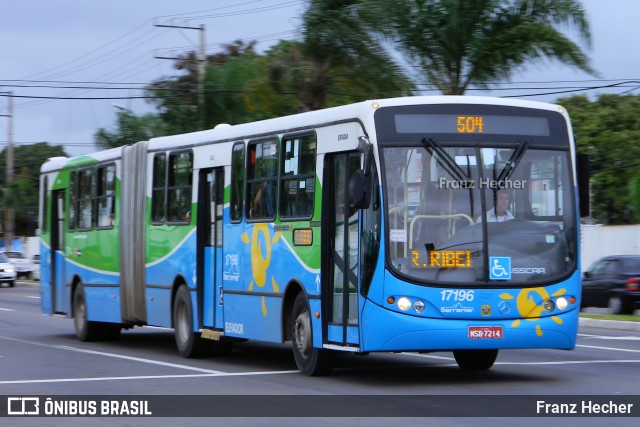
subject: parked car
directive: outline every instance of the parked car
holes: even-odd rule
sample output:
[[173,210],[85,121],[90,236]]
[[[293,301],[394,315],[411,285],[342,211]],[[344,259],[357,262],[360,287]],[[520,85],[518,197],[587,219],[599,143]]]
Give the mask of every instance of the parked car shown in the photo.
[[9,261],[14,267],[17,274],[18,278],[22,276],[29,278],[31,277],[33,272],[34,268],[33,264],[31,260],[25,257],[23,253],[18,251],[6,251],[2,252],[8,259]]
[[636,309],[640,309],[640,276],[636,277],[631,277],[626,281],[624,289],[615,290],[610,305],[617,309],[620,314],[632,314]]
[[624,290],[629,279],[636,277],[640,277],[640,256],[630,255],[620,255],[616,256],[607,256],[596,261],[588,270],[584,272],[582,282],[582,293],[581,308],[588,307],[608,307],[616,314],[623,314],[628,311],[628,307],[623,306],[619,291]]
[[8,283],[10,288],[14,286],[17,274],[13,266],[5,255],[0,253],[0,283]]

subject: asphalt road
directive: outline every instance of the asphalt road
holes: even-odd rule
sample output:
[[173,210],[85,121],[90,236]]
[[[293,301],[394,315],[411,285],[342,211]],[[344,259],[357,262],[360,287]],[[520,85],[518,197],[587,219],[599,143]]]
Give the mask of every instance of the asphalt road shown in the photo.
[[[20,282],[15,288],[1,287],[0,292],[0,396],[40,395],[45,396],[71,395],[75,396],[118,395],[138,396],[157,395],[204,395],[213,406],[217,396],[238,398],[238,403],[225,400],[242,415],[251,415],[252,409],[271,403],[256,396],[344,396],[346,406],[354,396],[372,396],[374,404],[406,395],[435,399],[443,395],[451,397],[451,403],[435,409],[436,414],[444,414],[447,418],[405,418],[401,412],[370,419],[358,411],[348,418],[331,417],[331,411],[327,410],[326,418],[287,417],[289,411],[301,411],[285,398],[274,402],[277,418],[186,418],[178,420],[171,418],[36,418],[0,418],[0,425],[63,425],[89,425],[97,421],[111,425],[358,425],[427,425],[438,419],[447,425],[571,425],[637,425],[638,418],[536,418],[454,417],[467,411],[481,412],[479,405],[496,406],[498,412],[509,396],[571,396],[594,395],[609,396],[613,400],[640,395],[640,333],[636,330],[603,328],[601,323],[581,324],[577,347],[572,351],[548,350],[509,350],[501,352],[495,365],[489,372],[470,373],[459,370],[451,353],[404,354],[340,355],[332,376],[323,378],[309,378],[297,372],[289,344],[267,344],[250,341],[236,346],[231,354],[225,357],[201,359],[183,359],[177,354],[171,329],[139,328],[124,332],[117,342],[82,343],[75,339],[72,319],[40,315],[38,286]],[[472,396],[463,405],[455,396]],[[297,402],[305,407],[308,401]]]

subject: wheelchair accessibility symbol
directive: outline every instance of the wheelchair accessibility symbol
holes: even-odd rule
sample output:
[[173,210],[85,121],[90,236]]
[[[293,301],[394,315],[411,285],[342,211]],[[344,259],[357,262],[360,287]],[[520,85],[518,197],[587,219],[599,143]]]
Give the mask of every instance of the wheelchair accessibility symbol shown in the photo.
[[490,280],[511,280],[511,257],[490,257]]

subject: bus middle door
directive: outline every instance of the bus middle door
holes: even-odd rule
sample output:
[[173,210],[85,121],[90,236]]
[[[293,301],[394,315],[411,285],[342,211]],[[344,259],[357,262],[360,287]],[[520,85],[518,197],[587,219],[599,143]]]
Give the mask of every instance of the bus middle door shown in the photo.
[[202,326],[219,330],[223,329],[222,290],[222,274],[223,270],[222,257],[223,212],[224,204],[224,170],[221,168],[201,170],[199,178],[198,217],[198,280],[199,306],[202,322]]

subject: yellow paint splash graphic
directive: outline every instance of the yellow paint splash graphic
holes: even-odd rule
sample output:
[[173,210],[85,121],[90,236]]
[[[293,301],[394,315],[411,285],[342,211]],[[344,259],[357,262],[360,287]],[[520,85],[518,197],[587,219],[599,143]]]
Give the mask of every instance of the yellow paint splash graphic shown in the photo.
[[[515,329],[521,325],[521,320],[533,322],[538,322],[542,319],[542,315],[544,311],[544,302],[550,299],[548,292],[542,287],[536,288],[529,288],[521,290],[516,297],[517,310],[522,319],[515,319],[511,326]],[[557,297],[565,294],[567,290],[563,288],[552,294],[552,297]],[[512,300],[515,298],[510,294],[504,293],[499,296],[503,300]],[[543,331],[540,325],[536,325],[535,329],[537,337],[543,336]],[[551,319],[557,324],[563,324],[562,319],[556,316],[551,316]]]
[[[242,242],[245,244],[250,244],[250,255],[251,269],[253,280],[250,282],[248,290],[253,292],[255,284],[259,289],[264,288],[267,282],[267,274],[272,258],[272,245],[278,242],[282,236],[282,231],[277,231],[271,239],[269,228],[267,224],[255,224],[250,238],[247,233],[242,233]],[[265,296],[261,297],[261,310],[264,317],[268,314]],[[279,287],[274,277],[271,277],[271,283],[274,292],[279,292]]]

